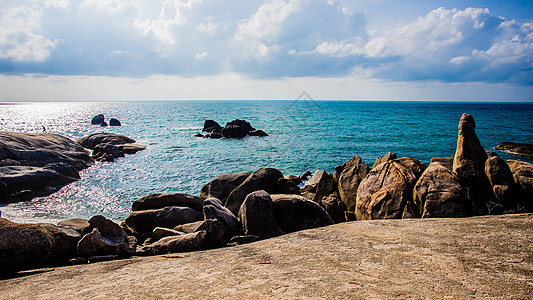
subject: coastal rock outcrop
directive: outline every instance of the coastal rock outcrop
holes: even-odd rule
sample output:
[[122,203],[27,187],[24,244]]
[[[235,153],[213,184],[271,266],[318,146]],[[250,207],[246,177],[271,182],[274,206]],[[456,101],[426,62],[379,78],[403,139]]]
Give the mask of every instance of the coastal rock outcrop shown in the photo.
[[70,259],[76,257],[77,253],[77,244],[81,238],[81,234],[71,228],[67,226],[56,225],[48,223],[41,223],[37,225],[39,225],[46,229],[54,238],[54,245],[50,252],[50,256],[47,260],[47,262],[54,263],[64,263]]
[[202,187],[199,197],[202,199],[212,198],[216,198],[225,203],[227,199],[230,194],[234,189],[245,181],[251,173],[245,172],[240,172],[238,173],[228,173],[219,175]]
[[508,160],[507,163],[512,171],[514,180],[517,187],[517,212],[533,212],[533,163],[524,162],[515,160]]
[[101,215],[97,215],[89,219],[90,227],[87,229],[91,231],[84,235],[78,243],[77,247],[79,256],[90,259],[95,256],[116,255],[122,257],[128,257],[134,254],[135,250],[130,243],[130,239],[124,230],[117,224]]
[[487,159],[485,165],[485,173],[492,187],[496,203],[501,207],[503,211],[516,211],[517,207],[516,188],[512,172],[507,163],[497,155],[496,156],[492,156]]
[[495,148],[497,150],[503,150],[507,151],[508,154],[519,156],[532,158],[533,156],[533,144],[520,143],[508,142],[503,142],[498,144]]
[[145,149],[147,146],[136,144],[136,141],[128,137],[122,135],[111,133],[95,133],[79,139],[75,142],[77,142],[84,147],[93,150],[92,158],[98,161],[108,161],[112,162],[116,158],[125,156],[124,153],[132,154]]
[[203,220],[203,216],[202,212],[189,207],[175,206],[168,206],[163,208],[134,211],[126,218],[125,223],[133,232],[139,235],[152,232],[155,227],[173,228],[179,225]]
[[205,236],[203,239],[201,247],[203,249],[207,249],[214,248],[222,245],[222,238],[225,232],[225,226],[221,222],[216,219],[205,219],[205,220],[187,224],[180,225],[174,228],[175,230],[180,231],[186,234],[191,233],[202,231],[205,231]]
[[313,228],[317,228],[334,224],[334,222],[326,211],[318,204],[302,196],[296,195],[273,194],[271,195],[275,218],[281,230],[287,233]]
[[239,215],[241,220],[245,235],[255,235],[262,239],[278,236],[284,234],[284,233],[277,224],[274,214],[272,199],[269,194],[262,190],[249,193],[240,208]]
[[99,125],[103,123],[105,119],[105,116],[103,114],[99,114],[95,116],[94,116],[91,121],[91,124],[95,125]]
[[261,137],[268,136],[268,134],[261,130],[257,130],[251,126],[251,124],[245,120],[236,119],[230,122],[226,123],[225,127],[221,127],[216,121],[212,120],[205,120],[203,130],[201,131],[209,133],[202,137],[206,138],[242,138],[249,135],[252,136]]
[[357,190],[361,182],[369,173],[370,169],[359,156],[354,156],[347,162],[335,167],[334,177],[340,198],[344,203],[348,211],[354,212],[355,210],[357,194]]
[[56,191],[59,187],[79,179],[79,171],[88,167],[92,164],[93,160],[85,149],[70,139],[59,135],[48,133],[20,133],[0,131],[0,203],[6,203],[30,200],[35,197],[47,195]]
[[200,250],[204,239],[206,235],[206,231],[201,230],[201,231],[196,232],[183,235],[165,237],[161,239],[149,246],[152,250],[152,254],[156,255],[168,253],[172,253],[192,251]]
[[111,118],[109,121],[109,126],[121,126],[121,122],[118,120],[114,118]]
[[196,196],[184,193],[154,193],[140,198],[136,200],[132,203],[132,211],[139,211],[153,209],[157,209],[169,206],[176,206],[189,207],[202,212],[203,206],[203,200]]

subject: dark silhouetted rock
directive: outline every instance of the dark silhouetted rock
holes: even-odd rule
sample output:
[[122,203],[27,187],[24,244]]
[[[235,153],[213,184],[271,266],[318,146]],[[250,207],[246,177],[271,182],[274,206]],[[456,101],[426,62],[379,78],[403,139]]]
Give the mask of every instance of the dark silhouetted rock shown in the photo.
[[210,133],[205,135],[203,138],[217,139],[221,139],[222,138],[222,134],[218,132],[212,132]]
[[259,190],[263,190],[270,194],[276,193],[277,189],[278,180],[284,176],[279,170],[272,168],[262,168],[255,171],[247,177],[245,181],[233,190],[226,201],[225,206],[232,211],[234,215],[237,215],[241,205],[248,194]]
[[281,178],[278,180],[276,192],[282,194],[300,194],[300,189],[294,182],[289,180],[285,178]]
[[135,140],[125,136],[112,133],[95,133],[77,140],[77,142],[86,148],[93,149],[92,157],[98,161],[114,161],[115,158],[124,157],[124,153],[132,154],[145,149],[146,146],[135,144]]
[[453,172],[438,162],[432,162],[429,166],[423,173],[414,188],[414,201],[418,208],[420,214],[423,218],[434,217],[465,217],[471,214],[468,201],[467,201],[465,192],[460,184],[459,179]]
[[211,132],[216,132],[220,133],[222,128],[216,121],[212,120],[205,120],[203,129],[201,130],[204,132],[213,133]]
[[370,169],[362,160],[359,156],[354,156],[347,162],[335,167],[334,177],[340,198],[345,204],[346,210],[351,211],[355,211],[357,192],[360,182],[366,177],[370,170]]
[[104,121],[105,122],[100,123],[100,126],[103,127],[107,127],[108,125],[108,123]]
[[269,135],[262,130],[252,130],[254,131],[250,131],[248,134],[251,136],[264,137]]
[[53,236],[54,240],[54,245],[51,251],[51,255],[47,261],[52,262],[66,262],[71,259],[77,257],[77,244],[81,238],[81,234],[73,229],[67,226],[56,225],[45,223],[41,223],[43,224],[38,224],[46,229]]
[[117,134],[111,133],[95,133],[77,140],[75,141],[80,144],[84,147],[90,149],[94,149],[95,146],[99,144],[109,144],[113,145],[128,144],[135,143],[135,140],[125,136]]
[[199,197],[203,199],[211,198],[217,198],[223,203],[227,202],[227,198],[234,189],[245,181],[251,173],[245,172],[241,172],[239,173],[232,173],[222,174],[217,176],[204,186],[202,188]]
[[202,246],[206,233],[205,231],[199,231],[193,233],[176,236],[171,236],[165,237],[159,240],[151,245],[152,250],[152,254],[156,255],[169,253],[186,252],[200,250]]
[[227,138],[242,138],[248,135],[248,131],[243,127],[236,125],[226,125],[221,131],[222,137]]
[[256,129],[252,127],[250,123],[244,120],[237,119],[227,123],[226,122],[226,126],[238,126],[243,128],[247,133],[255,130]]
[[278,194],[274,195],[271,195],[275,218],[280,228],[286,233],[313,228],[321,227],[334,224],[334,222],[326,211],[319,205],[313,201],[309,200],[302,196],[296,195],[287,195]]
[[[380,164],[371,170],[367,176],[362,180],[358,188],[355,211],[357,220],[366,220],[396,218],[402,218],[406,209],[412,213],[417,211],[412,200],[412,191],[417,179],[413,173],[397,160],[392,160]],[[410,215],[407,217],[416,217]]]
[[104,122],[105,118],[103,114],[99,114],[95,116],[94,116],[91,121],[91,124],[95,125],[99,125]]
[[203,213],[190,207],[172,206],[162,208],[137,211],[133,211],[125,220],[126,225],[134,232],[137,234],[152,232],[155,227],[173,228],[179,225],[203,220]]
[[50,255],[54,245],[54,238],[46,229],[41,226],[33,224],[21,224],[15,223],[0,217],[0,273],[16,272],[17,271],[37,267],[47,259]]
[[112,162],[115,158],[124,157],[125,155],[123,151],[122,151],[115,145],[104,143],[102,143],[95,146],[91,157],[95,160],[98,161],[108,161]]
[[228,209],[222,205],[221,201],[215,198],[209,198],[204,201],[204,205],[203,210],[205,219],[216,219],[223,224],[225,229],[223,236],[224,239],[229,240],[234,236],[241,235],[242,233],[242,225],[234,214]]
[[378,157],[375,162],[372,168],[372,169],[383,163],[384,163],[397,158],[396,153],[391,153],[390,151],[382,157]]
[[202,211],[203,207],[203,200],[196,196],[184,193],[155,193],[147,196],[143,196],[132,203],[132,211],[138,211],[152,209],[156,209],[165,207],[170,206],[176,206],[189,207],[194,209],[198,211]]
[[112,126],[121,126],[121,122],[119,120],[112,118],[109,121],[109,125]]
[[508,154],[532,158],[533,156],[533,144],[519,143],[507,142],[503,142],[498,144],[495,148],[497,150],[506,150]]
[[258,236],[262,239],[278,236],[284,234],[276,222],[274,215],[271,196],[267,192],[260,190],[248,194],[240,208],[239,215],[245,235],[254,235]]
[[485,174],[485,162],[488,157],[486,152],[483,148],[475,132],[475,122],[471,114],[463,114],[459,123],[458,130],[457,149],[454,157],[453,168],[454,173],[457,174],[462,186],[466,188],[468,198],[471,203],[474,213],[478,215],[483,215],[489,213],[488,201],[492,200],[492,189],[488,180]]

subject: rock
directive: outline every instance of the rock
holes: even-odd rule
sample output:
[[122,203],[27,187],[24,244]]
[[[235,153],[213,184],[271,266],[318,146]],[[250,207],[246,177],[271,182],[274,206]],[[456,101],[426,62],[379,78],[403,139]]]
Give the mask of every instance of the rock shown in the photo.
[[112,126],[121,126],[121,122],[119,120],[112,118],[111,118],[109,122],[109,125]]
[[14,272],[30,268],[36,268],[49,257],[54,246],[54,238],[46,229],[41,226],[33,224],[21,224],[15,223],[0,217],[0,273]]
[[531,163],[513,160],[508,160],[507,163],[511,170],[518,191],[517,202],[517,211],[533,212],[533,164]]
[[146,149],[146,146],[138,144],[126,143],[128,144],[124,144],[116,145],[116,146],[119,150],[126,154],[134,154],[138,152]]
[[226,125],[221,131],[222,137],[227,138],[242,138],[248,135],[248,131],[243,127],[236,125]]
[[229,126],[238,126],[243,128],[247,133],[255,130],[256,129],[252,127],[250,123],[244,120],[237,119],[230,122],[226,123],[226,127]]
[[307,171],[307,172],[301,175],[288,175],[284,177],[286,179],[290,181],[295,185],[297,186],[301,184],[301,183],[309,178],[312,174],[311,172]]
[[279,178],[278,180],[277,187],[276,189],[277,193],[286,194],[300,194],[300,189],[294,182],[289,180],[285,178]]
[[76,218],[72,218],[74,219],[70,219],[62,221],[57,224],[60,226],[66,226],[72,229],[81,234],[84,230],[86,228],[90,227],[89,221],[86,219]]
[[152,241],[156,241],[162,238],[170,236],[183,235],[184,233],[174,229],[165,228],[161,227],[155,227],[152,233]]
[[205,136],[203,134],[199,133],[192,135],[195,137],[203,138]]
[[175,229],[181,231],[185,233],[191,233],[201,231],[205,231],[206,233],[202,245],[201,249],[206,249],[213,248],[219,246],[225,231],[225,227],[224,224],[216,219],[206,219],[206,220],[177,226]]
[[220,133],[216,132],[212,132],[208,134],[203,137],[203,138],[218,139],[222,138],[222,135]]
[[66,262],[71,259],[76,257],[77,253],[77,245],[81,237],[80,233],[67,226],[63,226],[46,223],[42,223],[37,225],[39,225],[46,229],[52,235],[54,239],[54,245],[51,251],[51,255],[47,261],[52,262]]
[[335,184],[333,175],[329,173],[324,170],[322,170],[315,173],[309,180],[306,187],[312,187],[312,191],[316,194],[312,200],[318,203],[325,197],[331,194],[334,190]]
[[[347,221],[346,214],[347,209],[345,204],[340,198],[339,194],[336,192],[329,195],[330,196],[323,197],[319,204],[323,207],[330,216],[335,223],[339,223],[342,222]],[[353,210],[351,213],[353,214]]]
[[405,167],[418,179],[422,174],[426,168],[425,164],[424,164],[420,161],[419,160],[407,157],[404,157],[396,159],[397,162],[401,164]]
[[152,250],[152,254],[156,255],[168,253],[195,251],[201,249],[202,244],[206,234],[205,230],[192,233],[183,235],[165,237],[156,242],[151,245]]
[[99,114],[95,116],[94,116],[91,121],[91,124],[95,125],[99,125],[104,122],[105,118],[103,114]]
[[507,163],[498,156],[491,156],[486,160],[485,167],[485,173],[491,185],[496,200],[496,204],[502,208],[502,213],[505,211],[515,211],[517,207],[515,189],[516,189],[513,174]]
[[261,239],[257,236],[253,235],[242,235],[240,236],[234,236],[234,237],[230,239],[229,243],[232,244],[236,244],[238,245],[252,243],[260,240]]
[[207,120],[204,122],[204,126],[202,130],[204,132],[213,133],[211,132],[216,132],[220,133],[222,128],[216,121],[212,120]]
[[278,225],[274,216],[272,201],[271,197],[266,191],[261,190],[250,193],[245,199],[240,208],[239,215],[245,235],[254,235],[258,236],[262,239],[278,236],[284,234]]
[[139,234],[150,232],[152,232],[155,227],[173,228],[179,225],[202,220],[203,216],[202,212],[189,207],[173,206],[169,206],[163,208],[134,211],[126,218],[125,223],[134,233]]
[[384,163],[397,158],[396,153],[392,153],[389,151],[386,155],[382,157],[378,157],[375,162],[372,168],[372,169],[383,163]]
[[275,218],[281,230],[287,233],[313,228],[321,227],[330,225],[334,223],[328,213],[319,205],[313,201],[309,200],[302,196],[296,195],[292,195],[274,194],[276,195],[271,195]]
[[396,159],[380,164],[372,169],[366,177],[360,183],[357,193],[355,212],[357,220],[366,220],[396,218],[402,218],[407,208],[410,213],[412,209],[418,210],[413,206],[412,197],[412,190],[417,180],[414,174]]
[[134,254],[135,250],[130,243],[128,236],[120,226],[112,221],[107,219],[103,216],[97,215],[88,220],[91,227],[87,228],[92,231],[84,235],[78,243],[77,247],[79,256],[89,258],[94,256],[113,255],[119,255],[123,257],[128,257]]
[[467,194],[472,206],[474,213],[478,215],[483,215],[489,213],[487,201],[492,199],[492,189],[488,180],[485,174],[485,162],[488,157],[479,140],[475,132],[475,121],[471,115],[466,113],[462,115],[458,128],[458,134],[457,147],[453,164],[453,172],[457,174],[462,186],[466,188]]
[[116,260],[122,258],[120,255],[101,255],[99,256],[93,256],[87,259],[89,263],[94,263],[99,262]]
[[225,203],[227,200],[227,198],[234,189],[245,181],[251,173],[245,172],[238,173],[231,173],[223,174],[219,175],[202,187],[199,197],[202,199],[212,198],[216,198]]
[[507,142],[503,142],[498,144],[495,148],[497,150],[506,150],[508,154],[532,158],[533,156],[533,144],[519,143]]
[[153,209],[157,209],[169,206],[176,206],[189,207],[199,211],[203,211],[203,200],[196,196],[184,193],[156,193],[141,197],[132,203],[132,211],[139,211]]
[[205,219],[216,219],[221,222],[224,227],[224,231],[223,238],[229,241],[233,236],[242,235],[242,228],[241,224],[235,215],[228,209],[222,205],[221,201],[215,198],[209,198],[204,201],[204,205],[203,210]]
[[469,204],[464,190],[460,184],[459,179],[454,173],[439,162],[432,162],[429,166],[423,173],[414,188],[413,195],[414,203],[417,205],[419,214],[424,218],[433,217],[465,217],[471,214]]
[[135,143],[135,140],[125,136],[117,134],[111,133],[95,133],[88,136],[81,138],[75,141],[84,147],[90,149],[95,149],[96,145],[104,143],[105,144],[117,145],[124,144],[128,144]]
[[104,121],[101,123],[100,122],[100,126],[103,127],[107,127],[108,125],[108,123]]
[[254,130],[247,133],[251,136],[262,137],[268,136],[269,135],[262,130]]
[[260,168],[247,177],[246,180],[233,190],[226,201],[225,205],[234,215],[238,214],[239,209],[247,195],[255,191],[263,190],[270,194],[276,193],[277,189],[278,180],[284,176],[279,170],[272,168]]
[[359,156],[354,156],[347,162],[335,167],[334,177],[340,198],[348,211],[355,211],[357,192],[360,182],[366,177],[370,170],[370,169],[362,160]]
[[441,165],[445,167],[451,171],[453,170],[453,163],[454,157],[452,156],[449,157],[435,158],[433,158],[431,159],[430,164],[436,162],[440,163]]
[[92,158],[97,161],[114,161],[115,158],[123,157],[125,156],[124,152],[120,150],[117,146],[111,144],[103,143],[102,143],[95,146],[93,151]]

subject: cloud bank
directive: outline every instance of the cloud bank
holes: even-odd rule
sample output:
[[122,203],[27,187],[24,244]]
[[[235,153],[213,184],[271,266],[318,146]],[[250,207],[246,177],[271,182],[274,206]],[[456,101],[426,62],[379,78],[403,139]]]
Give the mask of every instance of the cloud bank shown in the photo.
[[90,75],[144,77],[152,75],[177,75],[186,77],[207,76],[230,73],[256,78],[276,79],[290,77],[335,77],[354,76],[395,81],[486,82],[508,83],[528,86],[533,85],[533,23],[493,15],[488,8],[445,9],[437,8],[409,23],[399,26],[392,24],[385,30],[376,31],[368,25],[366,14],[335,0],[281,0],[261,1],[239,0],[66,0],[22,1],[4,0],[0,12],[0,73],[10,75],[33,73],[53,75]]

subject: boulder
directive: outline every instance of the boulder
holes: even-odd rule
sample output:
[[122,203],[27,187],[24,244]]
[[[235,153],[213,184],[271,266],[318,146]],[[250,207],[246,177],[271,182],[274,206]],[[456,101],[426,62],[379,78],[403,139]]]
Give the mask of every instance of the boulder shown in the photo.
[[507,163],[498,156],[491,156],[486,160],[485,167],[485,173],[492,187],[496,204],[502,208],[502,212],[507,211],[516,211],[517,207],[516,198],[516,189],[513,174]]
[[378,157],[375,162],[372,168],[372,169],[383,163],[384,163],[397,158],[396,153],[391,153],[390,151],[387,153],[382,157]]
[[132,211],[139,211],[153,209],[157,209],[169,206],[174,206],[189,207],[194,209],[198,211],[202,211],[203,207],[203,200],[196,196],[184,193],[154,193],[140,198],[134,201],[132,205]]
[[247,133],[255,130],[256,129],[252,127],[250,123],[244,120],[237,119],[227,123],[226,122],[226,126],[238,126],[243,128]]
[[[412,200],[412,191],[417,179],[414,174],[396,159],[380,164],[373,168],[365,178],[360,183],[357,193],[355,212],[357,220],[366,220],[396,218],[402,218],[405,211],[412,213],[417,211]],[[410,215],[409,217],[415,217]]]
[[242,228],[241,224],[235,215],[228,209],[222,205],[221,201],[215,198],[209,198],[204,201],[204,205],[203,210],[205,219],[216,219],[221,222],[224,227],[224,231],[223,238],[229,241],[233,236],[242,235]]
[[221,131],[222,137],[227,138],[242,138],[249,134],[245,127],[240,126],[236,125],[226,125]]
[[488,157],[486,152],[483,148],[475,132],[475,122],[471,114],[463,114],[459,123],[458,130],[457,148],[454,158],[453,167],[453,171],[458,177],[463,187],[466,188],[468,197],[473,209],[474,213],[478,215],[483,215],[489,213],[487,201],[493,199],[492,194],[492,189],[488,180],[485,174],[485,162]]
[[429,166],[423,173],[414,188],[413,195],[414,202],[418,209],[419,214],[424,218],[433,217],[465,217],[470,215],[471,211],[466,196],[466,194],[459,181],[459,178],[450,170],[442,164],[438,162],[432,162]]
[[[347,214],[347,209],[345,203],[341,199],[338,193],[336,192],[324,197],[323,197],[319,204],[323,207],[333,220],[336,223],[347,221],[346,212]],[[353,211],[349,213],[353,214]]]
[[397,162],[401,164],[405,167],[418,179],[422,174],[426,168],[425,164],[420,161],[419,160],[407,157],[404,157],[396,159]]
[[89,258],[94,256],[117,255],[124,257],[129,257],[135,253],[135,248],[130,244],[130,240],[124,230],[117,224],[101,215],[97,215],[88,220],[90,225],[87,229],[91,231],[84,235],[78,243],[77,248],[79,256]]
[[74,219],[63,220],[65,221],[60,221],[57,226],[65,227],[65,226],[70,228],[81,234],[84,230],[86,228],[90,227],[89,220],[80,218],[72,218]]
[[300,189],[294,182],[289,180],[285,178],[279,178],[278,180],[277,187],[276,189],[277,193],[286,194],[300,194]]
[[263,239],[278,236],[284,234],[278,225],[274,216],[272,201],[271,196],[266,192],[262,190],[250,193],[245,199],[240,208],[239,215],[245,235],[255,235]]
[[533,212],[533,164],[531,163],[514,160],[508,160],[507,163],[509,166],[513,175],[514,180],[517,187],[517,211],[521,212],[525,211],[528,212]]
[[183,235],[184,233],[174,229],[165,228],[161,227],[155,227],[152,233],[151,241],[154,242],[162,238],[170,236]]
[[234,189],[245,181],[251,173],[245,172],[241,172],[239,173],[232,173],[222,174],[217,176],[208,183],[202,187],[199,197],[202,199],[212,198],[216,198],[225,203],[227,200],[227,198]]
[[82,146],[89,149],[94,149],[96,145],[104,143],[105,144],[117,145],[124,144],[128,144],[135,143],[135,140],[125,136],[117,134],[111,133],[95,133],[88,136],[81,138],[75,141]]
[[453,163],[454,157],[452,156],[448,157],[436,158],[433,158],[431,159],[430,164],[436,162],[437,164],[437,162],[451,171],[453,170]]
[[108,161],[112,162],[116,158],[123,157],[125,156],[124,152],[119,149],[116,145],[104,143],[102,143],[95,146],[91,157],[95,160],[98,161]]
[[507,142],[503,142],[498,144],[495,148],[497,150],[506,150],[508,154],[532,158],[533,156],[533,144],[519,143]]
[[239,209],[247,195],[255,191],[263,190],[270,194],[277,193],[277,188],[278,180],[284,176],[279,170],[272,168],[262,168],[255,171],[245,179],[246,180],[233,190],[224,205],[236,216],[238,213]]
[[91,124],[95,125],[99,125],[104,122],[105,118],[103,114],[99,114],[95,116],[94,116],[91,121]]
[[288,175],[284,177],[286,179],[290,181],[295,185],[300,185],[303,181],[308,180],[308,179],[312,174],[312,173],[308,171],[301,175]]
[[326,211],[319,205],[315,202],[298,195],[291,195],[276,194],[271,195],[275,218],[281,230],[287,233],[308,229],[321,227],[334,224],[334,222]]
[[109,125],[112,126],[121,126],[121,122],[118,120],[114,118],[111,118],[109,121]]
[[218,132],[212,132],[208,134],[207,133],[204,137],[203,135],[203,138],[218,139],[222,138],[222,134]]
[[202,245],[201,249],[206,249],[213,248],[219,246],[225,231],[225,227],[224,224],[216,219],[205,219],[207,220],[186,224],[180,225],[174,228],[175,230],[180,231],[186,233],[191,233],[201,231],[205,231],[206,233]]
[[134,233],[140,235],[146,233],[152,232],[155,227],[173,228],[179,225],[203,220],[203,215],[201,211],[189,207],[175,206],[168,206],[163,208],[134,211],[126,218],[125,223]]
[[268,136],[269,135],[262,130],[254,130],[247,133],[251,136],[262,137]]
[[211,132],[216,132],[220,133],[222,128],[216,121],[212,120],[205,120],[203,129],[201,130],[204,132],[213,133]]
[[164,254],[169,253],[186,252],[200,250],[204,240],[206,233],[205,231],[199,231],[197,232],[175,236],[171,236],[165,237],[159,240],[151,245],[152,253],[154,255]]
[[124,153],[127,154],[133,154],[146,149],[146,146],[138,144],[126,143],[128,144],[124,144],[116,145],[116,147]]
[[51,251],[51,255],[47,261],[52,262],[66,262],[71,259],[77,257],[77,245],[81,237],[80,233],[67,226],[63,226],[46,223],[42,223],[37,225],[39,225],[46,229],[54,238],[54,245]]
[[324,170],[322,170],[315,173],[309,180],[305,188],[303,189],[307,189],[311,188],[310,191],[313,191],[315,195],[314,196],[313,201],[320,203],[321,199],[331,194],[335,189],[335,183],[333,175],[329,173]]
[[36,268],[49,257],[54,246],[54,239],[47,229],[35,224],[21,224],[15,223],[0,217],[0,273],[14,272],[30,268]]
[[370,170],[370,169],[362,160],[359,156],[354,156],[347,162],[335,167],[334,177],[339,196],[348,211],[355,211],[357,190],[361,181],[366,177]]

